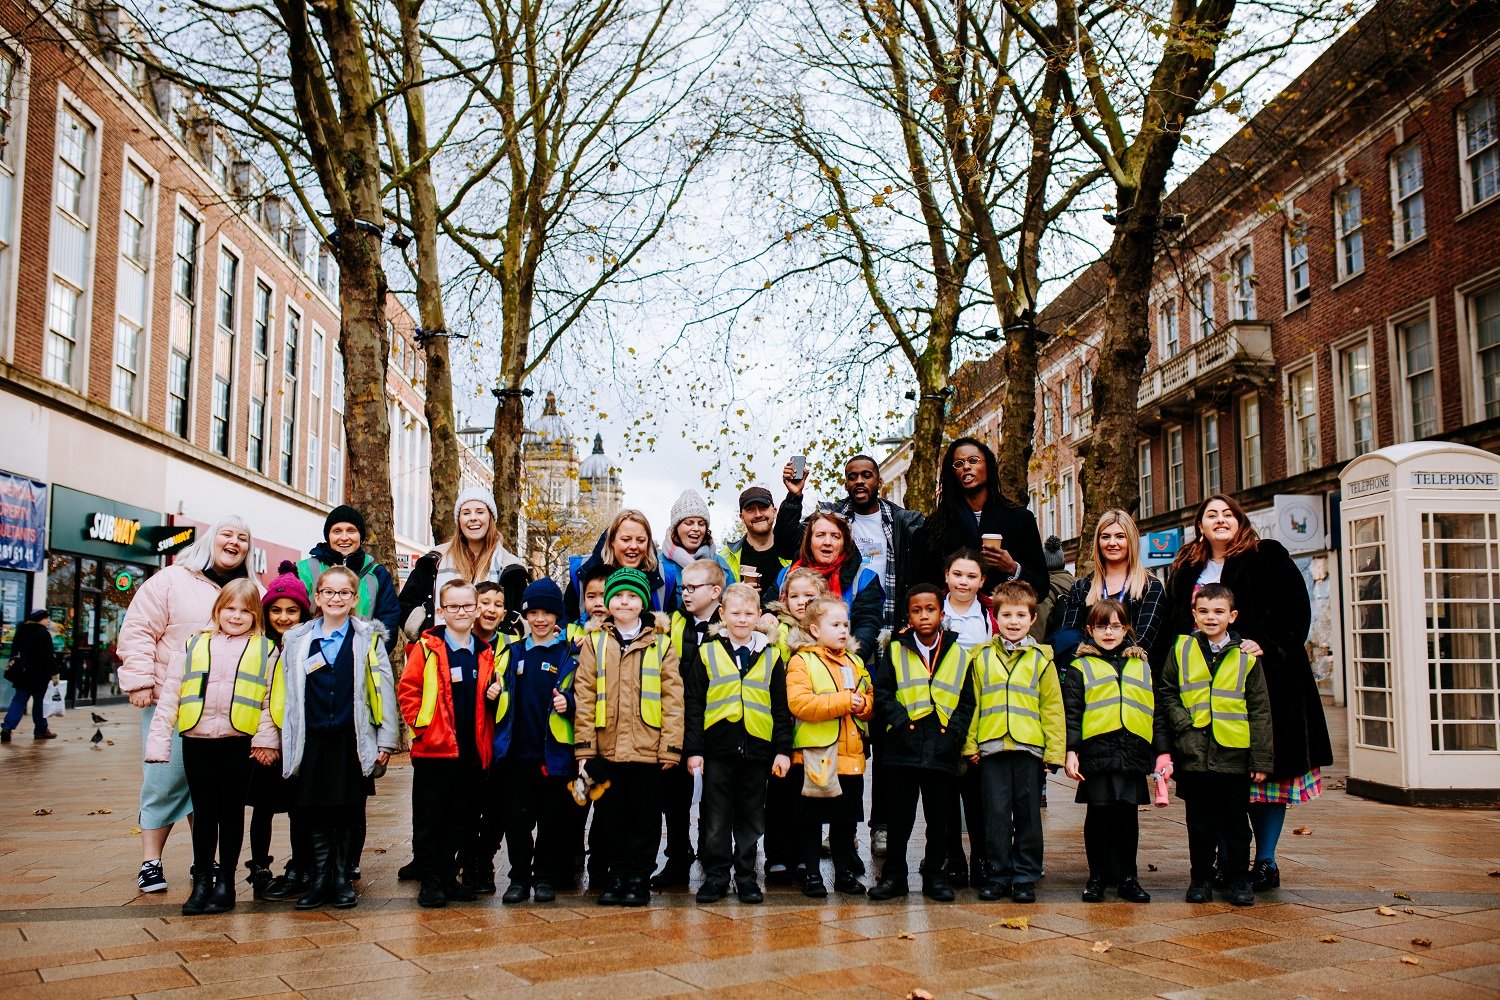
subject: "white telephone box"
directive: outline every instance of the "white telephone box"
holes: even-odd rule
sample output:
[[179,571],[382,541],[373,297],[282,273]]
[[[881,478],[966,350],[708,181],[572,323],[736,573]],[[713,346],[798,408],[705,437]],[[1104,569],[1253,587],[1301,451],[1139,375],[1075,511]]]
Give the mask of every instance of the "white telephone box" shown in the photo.
[[1342,524],[1343,628],[1347,691],[1351,794],[1409,804],[1500,804],[1500,533],[1500,457],[1472,447],[1441,442],[1414,442],[1385,448],[1351,461],[1341,474]]

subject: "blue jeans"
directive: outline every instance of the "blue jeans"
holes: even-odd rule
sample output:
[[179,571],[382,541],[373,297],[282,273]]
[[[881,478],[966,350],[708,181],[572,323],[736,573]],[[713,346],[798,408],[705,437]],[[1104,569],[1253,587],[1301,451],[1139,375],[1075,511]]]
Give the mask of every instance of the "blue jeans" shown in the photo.
[[28,692],[17,688],[4,719],[3,728],[9,732],[16,728],[25,714],[27,700],[31,699],[33,703],[34,734],[45,733],[48,729],[44,714],[44,702],[45,690],[38,692]]

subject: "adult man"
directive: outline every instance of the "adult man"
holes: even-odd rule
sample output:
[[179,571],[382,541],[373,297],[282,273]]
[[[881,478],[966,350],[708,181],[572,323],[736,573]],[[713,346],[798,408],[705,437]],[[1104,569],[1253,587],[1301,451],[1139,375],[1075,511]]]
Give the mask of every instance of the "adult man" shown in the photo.
[[776,509],[770,490],[760,486],[751,486],[742,492],[739,499],[740,518],[745,529],[744,536],[721,549],[719,554],[737,581],[748,583],[760,592],[763,606],[777,598],[776,580],[782,569],[792,561],[778,555],[775,547],[774,532]]
[[[857,454],[844,463],[846,498],[825,506],[849,521],[854,539],[866,566],[879,574],[884,591],[883,621],[886,628],[898,628],[904,618],[904,610],[898,612],[899,598],[917,579],[920,558],[917,537],[924,523],[923,514],[903,508],[879,495],[882,482],[877,462],[867,455]],[[776,516],[774,532],[776,552],[783,557],[795,557],[803,533],[802,496],[806,480],[794,479],[790,461],[783,470],[783,477],[788,493]]]
[[13,638],[11,663],[5,675],[16,690],[0,730],[0,742],[10,742],[12,733],[24,717],[28,701],[32,702],[34,739],[45,740],[57,738],[46,722],[43,699],[47,686],[57,671],[48,609],[41,608],[32,612],[16,629]]

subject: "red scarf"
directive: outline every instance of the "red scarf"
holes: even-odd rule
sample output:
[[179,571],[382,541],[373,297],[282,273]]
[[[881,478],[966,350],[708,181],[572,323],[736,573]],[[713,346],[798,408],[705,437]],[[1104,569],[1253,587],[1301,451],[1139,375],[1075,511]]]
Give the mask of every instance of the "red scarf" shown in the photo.
[[807,563],[799,559],[793,564],[793,568],[805,567],[813,569],[824,577],[832,596],[842,599],[841,578],[841,570],[845,560],[845,556],[842,552],[832,563],[825,565],[813,563]]

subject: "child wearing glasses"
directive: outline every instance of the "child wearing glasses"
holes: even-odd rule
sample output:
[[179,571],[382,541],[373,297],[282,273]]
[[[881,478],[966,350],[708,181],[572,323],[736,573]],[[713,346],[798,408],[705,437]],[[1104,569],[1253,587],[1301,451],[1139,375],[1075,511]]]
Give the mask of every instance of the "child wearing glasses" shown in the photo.
[[1088,903],[1102,902],[1105,887],[1115,885],[1120,899],[1134,903],[1148,903],[1150,898],[1137,879],[1138,808],[1151,803],[1147,779],[1155,770],[1171,775],[1170,740],[1162,719],[1156,712],[1153,678],[1146,651],[1135,645],[1128,611],[1120,601],[1104,598],[1089,608],[1085,623],[1087,639],[1081,643],[1062,683],[1067,722],[1066,775],[1079,782],[1075,801],[1087,805],[1083,834],[1090,873],[1081,898]]
[[458,882],[458,853],[474,841],[486,769],[491,762],[495,712],[483,697],[494,677],[493,649],[472,631],[479,604],[475,587],[466,581],[451,580],[443,584],[436,599],[443,623],[423,632],[420,641],[409,648],[406,666],[397,688],[401,715],[413,731],[411,750],[413,773],[413,849],[421,887],[417,901],[423,908],[442,908],[450,901],[473,901],[477,893]]

